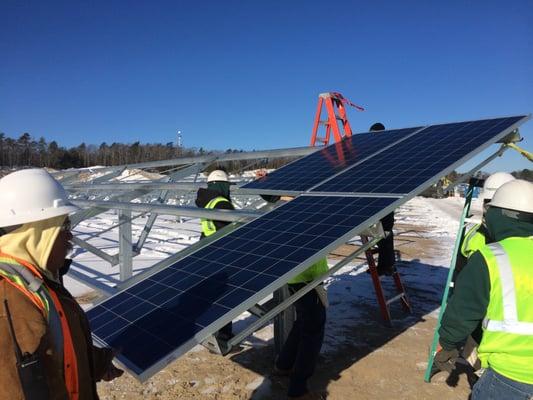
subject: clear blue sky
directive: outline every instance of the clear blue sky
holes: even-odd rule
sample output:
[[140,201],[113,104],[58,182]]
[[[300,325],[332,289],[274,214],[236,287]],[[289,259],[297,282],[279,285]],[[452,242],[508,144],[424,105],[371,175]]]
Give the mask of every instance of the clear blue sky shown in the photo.
[[[308,145],[318,92],[339,91],[368,110],[360,114],[351,108],[349,116],[354,130],[366,130],[371,123],[380,120],[389,128],[533,112],[533,1],[369,1],[216,1],[188,2],[140,1],[54,2],[1,0],[0,5],[0,130],[13,138],[24,132],[69,146],[85,143],[120,142],[167,142],[175,140],[177,129],[182,131],[185,147],[261,149]],[[530,167],[528,162],[510,153],[487,169],[517,169]],[[524,146],[533,151],[533,120],[523,126]]]

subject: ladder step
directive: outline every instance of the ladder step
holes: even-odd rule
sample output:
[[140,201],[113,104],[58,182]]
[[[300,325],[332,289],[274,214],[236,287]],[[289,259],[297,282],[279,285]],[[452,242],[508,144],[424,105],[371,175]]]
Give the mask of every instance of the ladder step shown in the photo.
[[402,299],[405,295],[405,293],[401,293],[387,300],[386,303],[388,305],[394,302]]
[[319,120],[319,123],[324,125],[328,125],[330,124],[329,120]]

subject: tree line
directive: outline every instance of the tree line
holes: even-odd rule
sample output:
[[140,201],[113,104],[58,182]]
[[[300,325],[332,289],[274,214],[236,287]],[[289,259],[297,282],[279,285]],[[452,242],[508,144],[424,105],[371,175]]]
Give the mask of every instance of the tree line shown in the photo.
[[[81,168],[98,165],[109,166],[129,164],[160,160],[171,159],[179,157],[189,157],[217,153],[234,153],[243,152],[243,150],[231,149],[224,151],[212,151],[201,148],[187,148],[175,146],[173,142],[164,143],[151,143],[143,144],[138,141],[130,144],[118,143],[114,142],[110,144],[104,142],[99,145],[82,143],[77,146],[68,148],[60,145],[55,141],[47,142],[44,137],[34,138],[28,133],[24,133],[17,139],[9,137],[4,133],[0,133],[0,166],[9,168],[36,167],[44,167],[56,169]],[[277,168],[285,164],[289,158],[279,159],[251,161],[231,161],[223,164],[229,172],[236,172],[248,167],[253,168]]]

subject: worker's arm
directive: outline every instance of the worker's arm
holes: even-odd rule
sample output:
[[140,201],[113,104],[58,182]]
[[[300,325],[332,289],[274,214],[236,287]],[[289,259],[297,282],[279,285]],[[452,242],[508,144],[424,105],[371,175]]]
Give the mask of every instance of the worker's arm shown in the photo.
[[441,347],[445,350],[451,350],[462,345],[466,339],[476,328],[485,316],[489,302],[490,290],[490,280],[488,268],[483,257],[480,252],[475,252],[469,259],[468,263],[458,276],[455,285],[454,293],[450,299],[444,313],[439,331]]

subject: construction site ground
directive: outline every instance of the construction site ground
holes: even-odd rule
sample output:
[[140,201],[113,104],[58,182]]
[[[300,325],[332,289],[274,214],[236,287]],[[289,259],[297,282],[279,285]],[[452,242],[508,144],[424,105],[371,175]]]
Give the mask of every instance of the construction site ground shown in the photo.
[[[330,302],[324,347],[315,373],[310,382],[311,389],[323,391],[330,400],[359,399],[467,399],[471,392],[465,375],[459,375],[458,379],[448,379],[445,373],[436,374],[431,383],[425,383],[423,379],[429,349],[437,319],[441,296],[448,271],[442,259],[434,265],[427,261],[450,256],[453,238],[431,234],[431,229],[440,230],[439,225],[421,227],[419,222],[412,224],[407,211],[407,218],[397,218],[395,244],[401,260],[398,266],[413,308],[413,314],[405,314],[398,303],[392,305],[393,325],[388,327],[382,320],[369,276],[361,270],[351,273],[343,269],[329,283]],[[267,326],[243,343],[242,347],[226,357],[210,353],[200,345],[142,384],[127,374],[113,382],[97,384],[101,399],[214,399],[219,400],[242,399],[286,399],[287,378],[273,377],[271,373],[274,360],[272,326]],[[383,280],[385,289],[392,291],[392,279],[386,276]],[[334,253],[350,252],[350,248],[345,246]],[[455,215],[459,208],[453,206],[454,210],[440,210]],[[334,262],[337,256],[332,255],[329,262]]]

